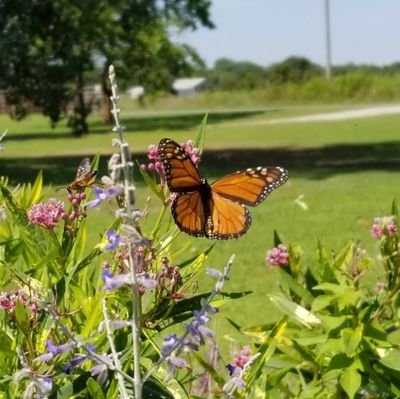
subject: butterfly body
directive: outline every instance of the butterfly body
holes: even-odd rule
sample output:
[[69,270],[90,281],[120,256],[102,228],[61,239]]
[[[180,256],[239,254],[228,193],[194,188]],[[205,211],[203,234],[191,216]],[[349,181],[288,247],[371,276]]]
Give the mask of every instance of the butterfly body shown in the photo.
[[170,191],[176,194],[171,206],[172,214],[176,224],[183,231],[192,236],[223,240],[239,237],[246,233],[251,224],[251,216],[246,206],[255,206],[259,204],[276,188],[283,184],[288,178],[287,171],[280,167],[264,167],[250,168],[227,175],[209,184],[206,179],[202,179],[197,169],[184,149],[171,139],[161,139],[159,146],[159,153],[164,166],[166,180]]

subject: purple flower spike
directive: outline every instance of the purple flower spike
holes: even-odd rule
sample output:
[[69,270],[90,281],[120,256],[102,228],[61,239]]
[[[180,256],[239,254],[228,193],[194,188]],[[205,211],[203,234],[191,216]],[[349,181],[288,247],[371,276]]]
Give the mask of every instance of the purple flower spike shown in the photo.
[[59,354],[68,352],[72,350],[76,345],[72,342],[57,346],[53,344],[54,343],[50,340],[46,340],[46,344],[48,351],[48,352],[38,357],[37,359],[45,362],[50,360],[55,356]]
[[47,376],[46,377],[38,378],[36,381],[36,386],[38,389],[41,395],[45,395],[47,397],[51,392],[53,387],[53,383],[51,378]]
[[207,268],[206,271],[209,276],[214,277],[218,279],[220,279],[222,277],[223,273],[217,269],[213,268]]
[[155,279],[151,278],[149,274],[147,273],[145,273],[141,278],[140,276],[139,281],[142,286],[147,289],[155,288],[157,286],[157,282]]
[[114,230],[109,230],[106,235],[109,243],[104,249],[108,251],[111,251],[117,248],[121,241],[121,236]]
[[64,373],[66,374],[70,374],[73,368],[84,362],[87,358],[87,356],[86,355],[78,354],[72,360],[68,362],[64,368]]
[[103,385],[106,382],[108,373],[108,369],[106,365],[104,364],[99,364],[101,363],[97,364],[90,369],[91,375],[96,378],[96,380],[99,385]]
[[105,284],[104,285],[103,290],[113,291],[125,285],[127,285],[131,284],[131,277],[130,273],[124,274],[115,275],[111,272],[107,270],[104,270],[103,273],[102,278]]
[[115,185],[108,188],[104,188],[104,189],[100,187],[94,186],[93,190],[95,194],[96,198],[96,199],[90,201],[85,205],[89,208],[93,208],[96,207],[102,203],[103,201],[111,199],[122,193],[122,186],[120,185]]
[[164,339],[164,346],[161,350],[164,356],[168,355],[173,349],[178,342],[179,340],[176,334],[171,334],[171,335],[165,338]]

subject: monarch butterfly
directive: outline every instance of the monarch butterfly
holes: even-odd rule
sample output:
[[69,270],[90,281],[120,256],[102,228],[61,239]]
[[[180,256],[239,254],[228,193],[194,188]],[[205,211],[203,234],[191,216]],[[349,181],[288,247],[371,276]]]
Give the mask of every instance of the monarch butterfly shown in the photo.
[[71,191],[83,190],[93,184],[94,182],[97,171],[91,170],[90,159],[86,157],[81,161],[77,170],[76,176],[73,182],[72,182],[67,186],[67,190],[71,193]]
[[171,210],[175,222],[180,229],[190,235],[198,237],[204,236],[209,239],[224,240],[239,237],[246,233],[251,224],[251,217],[246,205],[255,206],[261,203],[272,191],[286,182],[288,178],[288,174],[286,170],[280,167],[264,167],[250,168],[227,175],[210,184],[206,180],[202,179],[196,167],[184,149],[173,140],[165,138],[160,141],[158,149],[164,168],[165,177],[169,190],[176,195],[172,202]]

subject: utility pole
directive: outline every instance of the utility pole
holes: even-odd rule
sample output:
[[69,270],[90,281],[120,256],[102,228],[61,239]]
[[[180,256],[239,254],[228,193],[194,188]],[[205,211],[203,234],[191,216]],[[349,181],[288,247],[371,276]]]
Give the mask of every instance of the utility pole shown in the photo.
[[325,0],[325,25],[326,33],[325,31],[326,41],[326,62],[325,75],[327,80],[331,80],[331,44],[330,23],[330,11],[329,0]]

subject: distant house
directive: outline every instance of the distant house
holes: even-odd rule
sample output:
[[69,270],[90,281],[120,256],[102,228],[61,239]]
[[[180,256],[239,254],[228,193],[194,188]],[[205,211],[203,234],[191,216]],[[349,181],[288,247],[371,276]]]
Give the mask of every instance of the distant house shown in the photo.
[[129,88],[128,88],[126,92],[130,99],[138,99],[144,95],[145,91],[143,86],[133,86]]
[[172,86],[173,91],[177,94],[183,96],[188,95],[192,95],[200,91],[205,87],[206,83],[206,79],[202,77],[195,78],[180,78],[173,81]]

